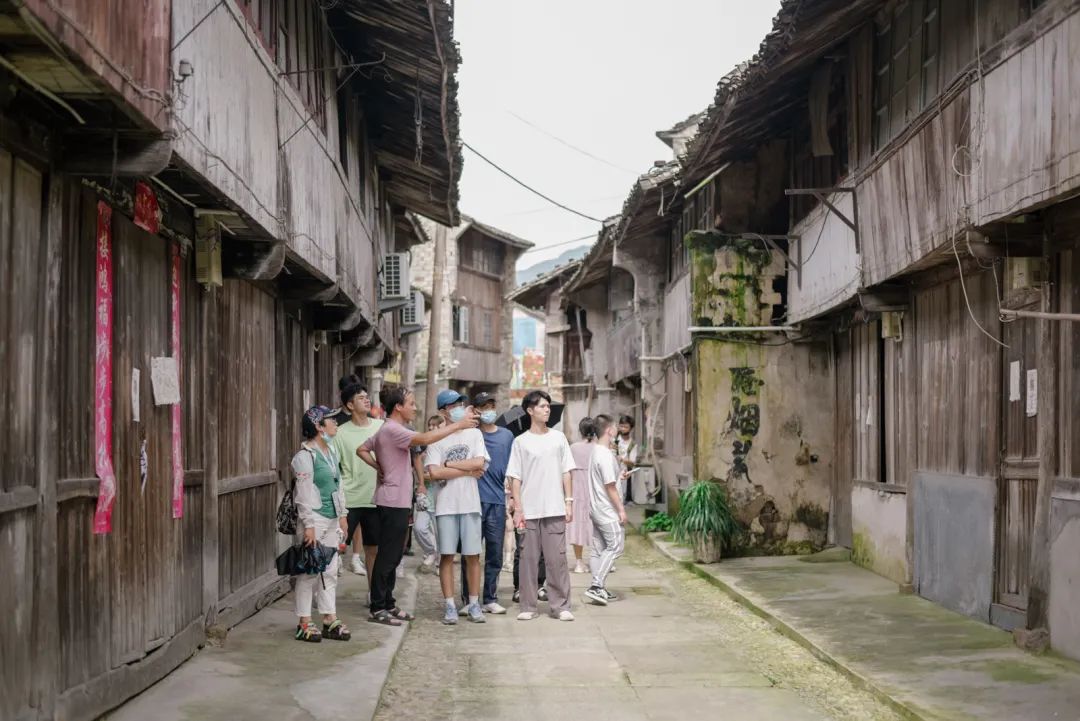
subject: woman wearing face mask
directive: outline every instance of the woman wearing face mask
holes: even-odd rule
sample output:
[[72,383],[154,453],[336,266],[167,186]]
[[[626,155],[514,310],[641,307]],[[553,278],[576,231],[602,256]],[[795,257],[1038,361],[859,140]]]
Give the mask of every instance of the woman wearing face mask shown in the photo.
[[567,525],[566,532],[574,551],[576,562],[573,573],[580,574],[589,573],[589,567],[583,557],[584,548],[591,546],[593,537],[593,526],[590,514],[588,469],[590,460],[596,444],[597,436],[596,424],[592,418],[587,417],[582,419],[579,425],[581,440],[571,445],[571,452],[575,461],[576,468],[572,473],[573,495],[575,502],[573,520]]
[[[347,510],[341,489],[339,461],[333,442],[337,429],[334,412],[324,406],[313,406],[302,416],[302,432],[304,439],[291,464],[296,480],[294,496],[298,513],[297,531],[304,545],[310,546],[318,542],[330,548],[338,548],[343,542],[347,529]],[[296,613],[299,619],[295,637],[299,641],[320,642],[323,638],[346,641],[351,637],[350,630],[336,617],[336,588],[340,555],[336,553],[323,574],[297,576],[295,590]],[[321,632],[311,619],[313,598],[324,620]]]

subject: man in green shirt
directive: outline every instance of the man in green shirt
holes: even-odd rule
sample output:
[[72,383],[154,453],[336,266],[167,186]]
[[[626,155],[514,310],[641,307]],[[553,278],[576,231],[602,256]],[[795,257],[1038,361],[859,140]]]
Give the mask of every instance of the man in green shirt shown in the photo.
[[[357,449],[382,426],[383,421],[370,418],[371,402],[367,389],[360,384],[348,385],[341,392],[342,409],[349,413],[350,420],[339,426],[334,442],[340,461],[342,484],[348,515],[346,543],[351,545],[353,553],[349,567],[355,573],[366,576],[366,569],[373,568],[379,541],[378,514],[372,498],[376,487],[376,471],[357,457]],[[364,559],[362,563],[359,554],[362,546]]]

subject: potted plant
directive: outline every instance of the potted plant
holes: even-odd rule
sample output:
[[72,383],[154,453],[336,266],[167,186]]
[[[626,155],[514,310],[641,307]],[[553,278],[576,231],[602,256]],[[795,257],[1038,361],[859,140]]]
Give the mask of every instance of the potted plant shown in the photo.
[[696,481],[681,494],[679,511],[673,520],[672,532],[675,542],[688,544],[692,547],[695,561],[702,563],[714,563],[719,561],[724,548],[731,548],[738,537],[740,531],[738,522],[729,504],[725,490],[721,484],[711,481]]

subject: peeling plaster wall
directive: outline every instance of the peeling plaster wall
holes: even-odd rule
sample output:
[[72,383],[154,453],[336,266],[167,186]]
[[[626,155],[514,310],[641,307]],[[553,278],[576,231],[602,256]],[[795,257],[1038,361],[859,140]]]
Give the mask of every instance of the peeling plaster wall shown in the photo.
[[907,583],[909,579],[906,545],[907,527],[907,494],[890,492],[861,483],[852,488],[852,512],[853,538],[852,561],[900,584]]
[[1080,568],[1080,501],[1080,483],[1065,481],[1058,483],[1051,504],[1050,552],[1051,582],[1049,602],[1049,623],[1052,648],[1065,655],[1080,660]]
[[769,347],[743,342],[703,338],[696,340],[693,368],[697,402],[695,441],[695,479],[717,479],[726,483],[740,520],[752,530],[752,544],[784,550],[776,544],[811,542],[814,547],[824,545],[831,486],[833,442],[832,366],[827,346],[823,344],[789,344]]

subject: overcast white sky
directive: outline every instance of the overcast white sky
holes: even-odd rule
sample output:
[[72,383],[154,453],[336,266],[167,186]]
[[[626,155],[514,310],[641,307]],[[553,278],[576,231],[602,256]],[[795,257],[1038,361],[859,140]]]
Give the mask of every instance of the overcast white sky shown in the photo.
[[[722,76],[755,53],[780,5],[777,0],[546,0],[456,0],[455,31],[463,58],[459,74],[462,139],[517,177],[564,204],[601,219],[618,213],[638,174],[648,171],[654,160],[670,159],[670,151],[654,134],[707,107]],[[595,232],[600,225],[555,208],[515,184],[465,149],[461,209],[466,213],[545,247]],[[571,245],[526,254],[518,268],[558,255]],[[545,131],[610,163],[593,160],[544,135]]]

